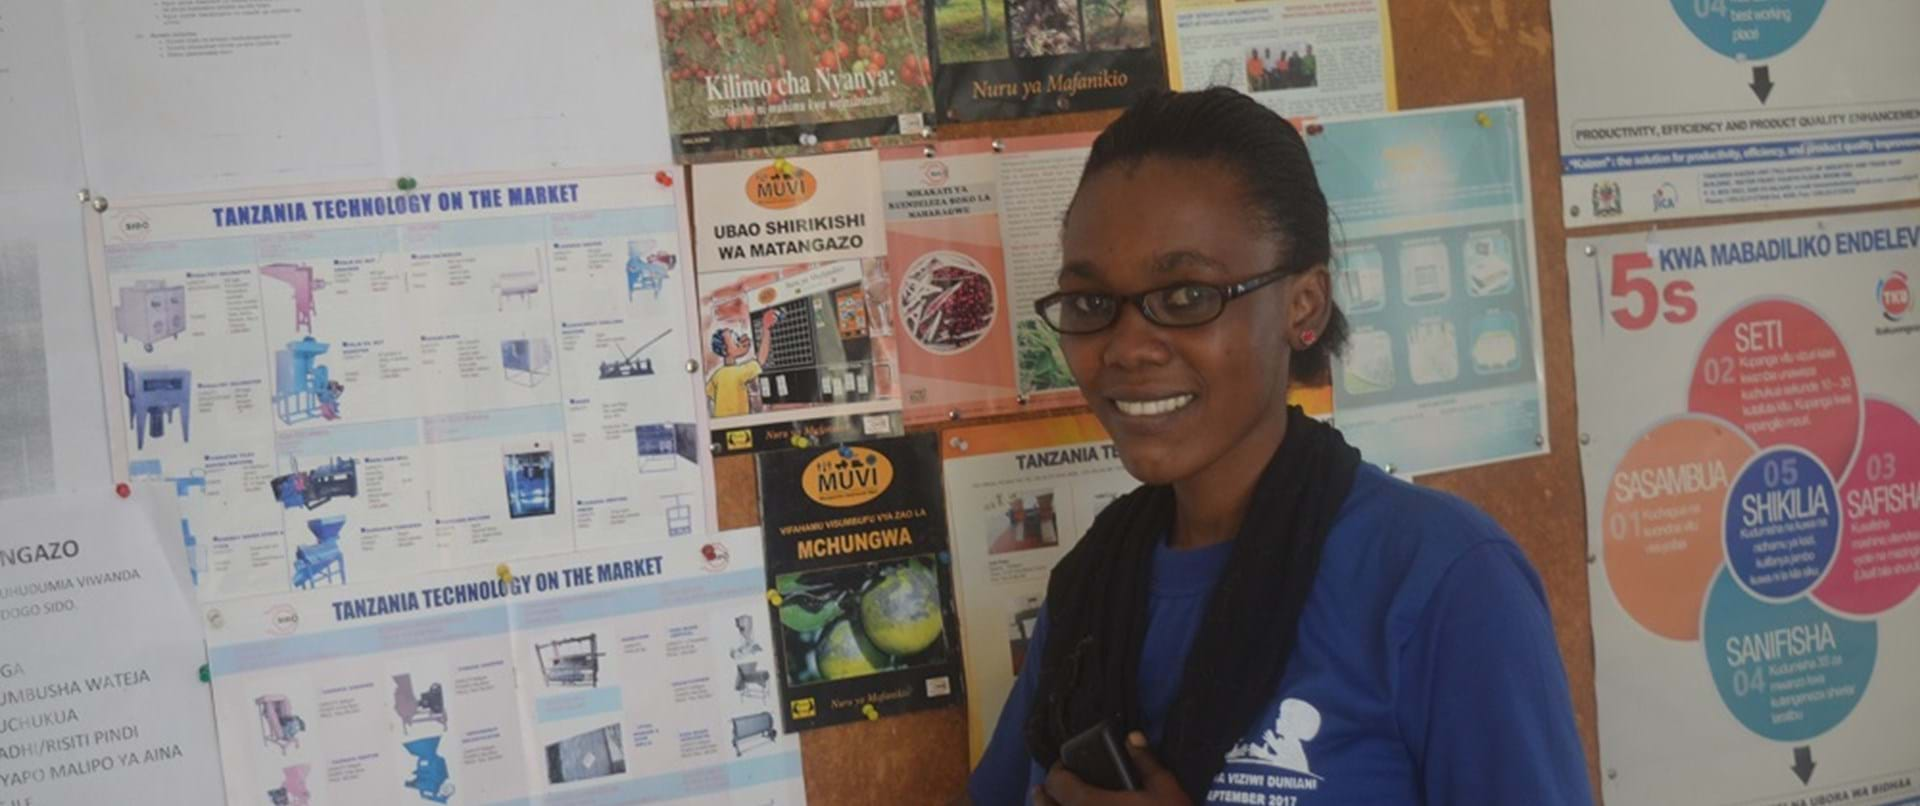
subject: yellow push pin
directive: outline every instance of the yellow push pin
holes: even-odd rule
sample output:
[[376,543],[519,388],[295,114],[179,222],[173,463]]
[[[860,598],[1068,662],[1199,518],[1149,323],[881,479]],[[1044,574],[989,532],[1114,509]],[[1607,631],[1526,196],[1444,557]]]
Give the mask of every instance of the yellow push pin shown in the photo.
[[873,704],[869,703],[862,706],[862,712],[869,721],[877,720],[880,715],[878,710]]
[[766,595],[767,599],[771,605],[777,607],[782,606],[783,598],[777,590],[769,589]]
[[794,167],[790,161],[783,157],[777,158],[774,162],[774,166],[777,172],[784,176],[791,176],[794,172]]
[[810,439],[805,436],[796,434],[790,440],[791,445],[795,448],[803,449],[808,447],[812,444]]
[[513,575],[509,565],[505,563],[500,563],[495,569],[497,578],[504,584],[512,584]]
[[1484,111],[1476,113],[1475,119],[1479,126],[1483,128],[1491,128],[1492,124],[1492,120],[1489,114]]

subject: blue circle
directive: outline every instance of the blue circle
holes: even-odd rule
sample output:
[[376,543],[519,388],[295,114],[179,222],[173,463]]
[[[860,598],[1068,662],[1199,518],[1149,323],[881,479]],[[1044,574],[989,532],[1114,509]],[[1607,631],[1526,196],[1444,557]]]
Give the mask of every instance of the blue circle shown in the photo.
[[1723,569],[1708,594],[1701,634],[1714,684],[1733,717],[1752,732],[1775,741],[1806,741],[1827,732],[1846,718],[1866,693],[1877,657],[1877,626],[1873,622],[1848,620],[1828,613],[1805,598],[1776,605],[1754,598]]
[[1736,60],[1762,61],[1783,53],[1799,42],[1812,26],[1824,7],[1826,0],[1671,0],[1673,8],[1690,32],[1709,48],[1722,55]]
[[1724,537],[1729,567],[1739,581],[1758,596],[1783,600],[1806,592],[1822,577],[1836,554],[1841,524],[1840,505],[1831,476],[1818,459],[1797,447],[1775,447],[1754,457],[1735,479],[1727,497]]

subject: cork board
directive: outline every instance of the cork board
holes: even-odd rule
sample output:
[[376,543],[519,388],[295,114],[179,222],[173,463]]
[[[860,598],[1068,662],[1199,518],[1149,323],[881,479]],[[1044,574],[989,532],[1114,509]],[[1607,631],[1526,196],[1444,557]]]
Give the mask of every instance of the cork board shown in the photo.
[[[1565,233],[1561,223],[1552,45],[1548,0],[1477,0],[1465,3],[1422,3],[1400,0],[1391,7],[1399,103],[1403,109],[1513,98],[1524,98],[1533,193],[1551,452],[1544,456],[1422,478],[1421,484],[1458,494],[1490,513],[1517,539],[1539,571],[1547,590],[1596,795],[1602,771],[1598,769],[1583,493],[1578,460],[1572,351],[1564,261]],[[801,737],[809,802],[821,804],[944,804],[962,793],[968,768],[965,709],[954,707],[808,732]],[[1008,137],[1100,129],[1118,113],[1109,111],[950,126],[939,130],[939,138]],[[757,524],[757,498],[751,457],[727,457],[715,463],[722,528]]]

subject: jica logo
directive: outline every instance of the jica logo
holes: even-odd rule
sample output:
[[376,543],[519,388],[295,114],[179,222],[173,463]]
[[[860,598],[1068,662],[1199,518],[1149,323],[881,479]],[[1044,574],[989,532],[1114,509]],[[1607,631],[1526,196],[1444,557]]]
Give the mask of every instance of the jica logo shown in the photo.
[[1663,183],[1654,193],[1652,199],[1653,208],[1656,212],[1675,209],[1677,205],[1678,192],[1676,187],[1670,183]]
[[1899,322],[1912,307],[1912,293],[1905,273],[1895,270],[1876,284],[1876,295],[1884,316],[1889,321]]

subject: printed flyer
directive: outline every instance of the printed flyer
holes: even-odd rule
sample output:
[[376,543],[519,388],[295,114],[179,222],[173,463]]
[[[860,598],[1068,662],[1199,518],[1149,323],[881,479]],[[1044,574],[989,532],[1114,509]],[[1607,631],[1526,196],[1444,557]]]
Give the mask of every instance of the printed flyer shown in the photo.
[[855,148],[920,137],[930,122],[932,72],[922,6],[917,0],[808,0],[799,3],[770,0],[661,0],[655,4],[675,156],[686,161],[797,154],[817,146]]
[[933,94],[941,122],[959,122],[1027,117],[1059,113],[1125,107],[1146,93],[1166,88],[1165,66],[1158,54],[1159,0],[929,0],[929,41],[934,64]]
[[1000,224],[1005,253],[1010,320],[1013,329],[1017,391],[1022,404],[1034,409],[1080,405],[1083,401],[1059,345],[1059,336],[1039,318],[1033,303],[1058,288],[1057,276],[1061,266],[1060,233],[1096,133],[1084,132],[1003,140],[997,185],[1001,197]]
[[1811,209],[1920,198],[1920,97],[1914,91],[1920,56],[1912,41],[1920,26],[1920,5],[1902,0],[1769,0],[1614,3],[1552,0],[1564,220],[1568,227],[1779,210]]
[[1171,87],[1192,90],[1224,85],[1249,94],[1291,120],[1378,113],[1397,109],[1388,0],[1328,3],[1317,0],[1265,0],[1261,2],[1224,2],[1220,0],[1168,0],[1162,4],[1164,30],[1168,31],[1166,54]]
[[893,310],[901,360],[901,373],[906,421],[915,424],[1011,411],[1017,408],[1007,276],[1001,241],[996,156],[989,140],[963,140],[889,150],[883,154],[882,170],[887,219],[889,279],[897,297]]
[[866,151],[811,157],[702,165],[694,167],[695,207],[700,226],[702,372],[716,451],[747,452],[788,447],[825,436],[846,436],[851,423],[861,438],[899,433],[899,373],[893,329],[877,153]]
[[798,741],[782,732],[774,715],[781,699],[764,607],[759,534],[749,530],[687,540],[661,540],[426,575],[408,581],[240,600],[208,606],[205,617],[223,765],[231,803],[502,803],[545,804],[706,803],[718,798],[758,804],[804,804]]
[[1336,424],[1368,460],[1404,474],[1421,474],[1546,453],[1547,428],[1523,109],[1518,100],[1329,121],[1307,141],[1321,182],[1344,239],[1333,266],[1335,298],[1350,321],[1351,336],[1346,354],[1334,364],[1333,408]]
[[1601,784],[1609,802],[1685,802],[1706,804],[1914,803],[1920,796],[1920,762],[1913,739],[1920,712],[1920,599],[1920,384],[1920,324],[1911,287],[1920,257],[1920,211],[1911,209],[1828,218],[1636,233],[1568,242],[1568,256],[1589,549],[1601,764],[1612,772]]
[[154,802],[158,792],[166,802],[207,804],[223,802],[209,692],[196,671],[206,659],[193,592],[175,534],[179,517],[171,489],[135,484],[128,499],[95,484],[93,492],[0,501],[0,519],[9,525],[0,538],[0,803],[17,806]]
[[766,553],[766,592],[772,618],[779,623],[774,645],[785,685],[785,725],[792,732],[942,706],[964,700],[960,644],[938,450],[932,433],[824,448],[770,452],[758,456],[759,489]]
[[608,175],[552,174],[395,190],[389,185],[288,189],[265,194],[120,201],[88,220],[97,330],[112,430],[116,474],[173,483],[187,520],[183,527],[203,599],[410,577],[420,572],[708,529],[711,484],[698,379],[686,365],[695,344],[685,211],[670,170]]
[[1053,565],[1073,547],[1106,505],[1139,485],[1122,467],[1113,444],[1091,414],[944,430],[944,472],[967,667],[969,709],[970,763],[977,763],[1025,660]]

